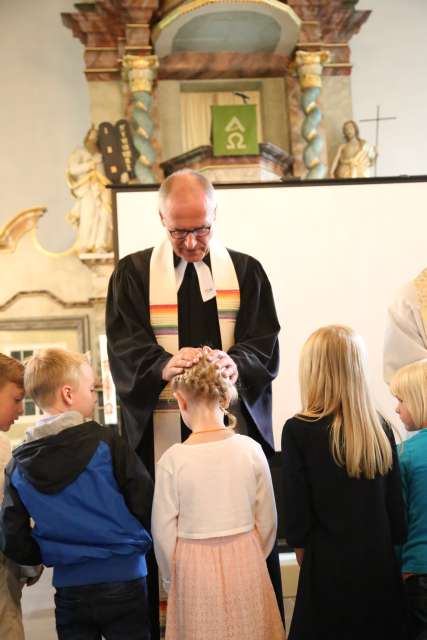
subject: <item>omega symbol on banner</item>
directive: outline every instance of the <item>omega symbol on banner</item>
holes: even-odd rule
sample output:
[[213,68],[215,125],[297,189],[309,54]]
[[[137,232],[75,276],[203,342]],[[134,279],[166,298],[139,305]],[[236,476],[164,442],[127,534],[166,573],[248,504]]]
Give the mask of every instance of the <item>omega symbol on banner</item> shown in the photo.
[[244,134],[246,130],[238,118],[235,115],[229,122],[225,128],[225,131],[228,133],[226,149],[231,150],[238,150],[245,149],[248,147],[244,142]]

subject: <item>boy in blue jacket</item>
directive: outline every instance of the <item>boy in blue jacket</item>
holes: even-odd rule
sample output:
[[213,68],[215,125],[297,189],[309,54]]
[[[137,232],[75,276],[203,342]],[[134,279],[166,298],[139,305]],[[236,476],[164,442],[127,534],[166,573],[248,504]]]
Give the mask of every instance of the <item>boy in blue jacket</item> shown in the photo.
[[153,486],[150,476],[139,459],[122,438],[93,421],[84,421],[92,416],[96,400],[94,374],[86,358],[80,354],[52,348],[36,352],[25,367],[25,389],[45,414],[34,428],[28,430],[25,443],[16,449],[6,471],[4,499],[0,525],[3,530],[2,545],[4,554],[19,564],[34,565],[41,563],[54,568],[52,584],[56,587],[55,602],[56,626],[59,640],[91,640],[101,638],[101,634],[108,640],[150,640],[147,606],[146,576],[147,572],[145,556],[151,547],[150,526]]

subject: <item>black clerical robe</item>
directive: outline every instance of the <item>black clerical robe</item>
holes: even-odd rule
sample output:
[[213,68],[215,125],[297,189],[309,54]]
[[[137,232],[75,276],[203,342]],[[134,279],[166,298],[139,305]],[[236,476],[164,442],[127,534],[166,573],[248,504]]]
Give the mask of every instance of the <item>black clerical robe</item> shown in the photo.
[[[149,315],[149,273],[152,248],[124,257],[119,263],[110,280],[107,300],[106,321],[109,361],[120,402],[126,436],[154,477],[154,440],[152,416],[160,394],[166,383],[162,378],[162,370],[172,355],[156,342]],[[261,264],[250,256],[229,250],[238,279],[240,291],[240,307],[235,324],[235,344],[227,351],[236,364],[239,372],[238,388],[242,414],[245,420],[248,434],[260,442],[267,455],[274,452],[272,425],[272,400],[271,383],[278,373],[279,359],[278,335],[280,328],[275,309],[271,286]],[[221,343],[216,298],[203,303],[194,265],[188,264],[178,294],[178,327],[179,347],[208,345],[212,348],[221,348]],[[151,624],[153,640],[159,637],[157,571],[153,554],[149,554],[148,561],[149,568],[148,579]],[[284,617],[279,560],[276,548],[266,561],[276,595],[279,609]],[[204,260],[210,266],[209,254]]]
[[[165,383],[160,375],[171,355],[157,344],[150,322],[149,309],[149,273],[152,248],[124,257],[119,263],[110,280],[107,303],[106,323],[110,366],[120,400],[126,435],[130,443],[140,454],[152,472],[152,414]],[[240,307],[235,324],[235,344],[227,351],[238,367],[239,375],[238,387],[242,413],[247,423],[248,433],[262,444],[267,454],[274,451],[272,424],[272,403],[271,382],[277,375],[279,363],[278,322],[270,283],[260,263],[250,256],[230,250],[240,289]],[[190,263],[187,267],[178,295],[178,321],[179,347],[208,345],[213,348],[221,348],[221,343],[216,298],[203,303],[194,266]],[[209,255],[204,259],[210,267]]]

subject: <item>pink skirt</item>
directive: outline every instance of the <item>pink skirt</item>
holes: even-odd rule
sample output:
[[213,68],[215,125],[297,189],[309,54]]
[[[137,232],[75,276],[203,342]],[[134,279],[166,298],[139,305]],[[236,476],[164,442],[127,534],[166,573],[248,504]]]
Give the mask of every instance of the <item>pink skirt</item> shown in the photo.
[[243,638],[253,640],[284,640],[285,634],[274,592],[269,576],[257,532],[253,530],[247,533],[207,539],[177,539],[174,571],[168,599],[166,629],[166,640],[239,640]]

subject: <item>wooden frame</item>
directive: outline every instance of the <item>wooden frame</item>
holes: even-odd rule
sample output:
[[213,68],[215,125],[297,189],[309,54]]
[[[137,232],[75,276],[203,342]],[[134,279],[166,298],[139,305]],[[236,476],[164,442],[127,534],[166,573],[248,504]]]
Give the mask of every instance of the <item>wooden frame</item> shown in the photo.
[[2,340],[2,332],[8,331],[19,332],[23,332],[42,331],[47,333],[59,330],[73,330],[76,332],[80,351],[85,352],[90,349],[90,341],[89,318],[87,315],[79,316],[39,318],[17,319],[10,319],[0,320],[0,345]]

